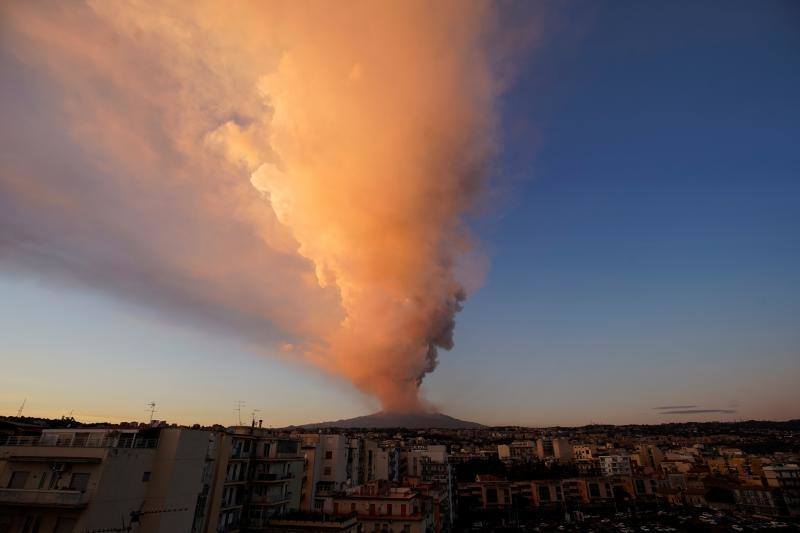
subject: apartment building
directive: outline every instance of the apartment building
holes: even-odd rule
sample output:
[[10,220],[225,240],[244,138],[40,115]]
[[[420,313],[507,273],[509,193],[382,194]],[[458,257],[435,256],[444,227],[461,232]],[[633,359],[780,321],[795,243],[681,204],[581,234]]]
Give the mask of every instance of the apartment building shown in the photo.
[[247,531],[258,530],[266,526],[271,518],[300,509],[301,488],[304,472],[304,458],[301,452],[299,440],[274,435],[271,431],[262,428],[242,426],[231,428],[221,436],[209,500],[209,527],[205,529],[205,533]]
[[654,470],[657,470],[664,459],[664,454],[658,446],[651,444],[641,444],[636,446],[636,456],[638,464],[643,467],[648,467]]
[[400,450],[397,446],[379,443],[371,440],[364,440],[363,454],[361,460],[364,473],[364,482],[386,480],[395,482],[400,480]]
[[536,451],[537,457],[541,460],[555,459],[561,462],[569,462],[573,460],[573,449],[568,439],[563,437],[557,437],[555,438],[541,438],[536,440]]
[[604,476],[615,476],[626,475],[628,476],[632,474],[632,469],[630,456],[622,454],[613,454],[609,455],[602,455],[598,458],[601,471]]
[[362,526],[362,533],[425,533],[438,530],[434,514],[434,508],[432,500],[421,493],[409,487],[395,487],[385,482],[372,482],[346,493],[327,497],[323,511],[337,515],[355,515]]
[[537,454],[539,460],[544,460],[554,457],[554,453],[552,440],[548,438],[541,438],[536,440]]
[[344,435],[330,434],[301,434],[300,439],[302,452],[305,460],[304,466],[300,509],[307,512],[321,510],[325,497],[329,494],[357,484],[361,475],[360,453],[361,446],[357,439],[350,439]]
[[515,441],[508,444],[501,444],[497,446],[498,459],[505,461],[531,461],[537,458],[537,449],[535,441]]
[[443,445],[425,445],[401,452],[401,468],[403,472],[402,479],[413,486],[418,487],[425,485],[435,501],[435,512],[442,513],[442,520],[437,519],[437,523],[442,522],[447,525],[451,524],[454,519],[454,492],[452,467],[448,460],[447,446]]
[[510,481],[487,475],[479,475],[474,483],[459,484],[458,490],[461,498],[474,501],[480,509],[496,509],[529,505],[536,507],[551,507],[568,503],[585,505],[605,503],[614,499],[615,487],[633,490],[629,479],[621,478],[614,479],[604,478],[572,478],[560,480]]
[[292,513],[271,519],[265,527],[260,530],[264,533],[361,533],[362,527],[355,515],[334,515],[319,513],[299,512],[301,513]]
[[579,461],[592,461],[594,457],[595,447],[590,445],[579,444],[577,445],[573,445],[573,456],[574,460]]
[[207,495],[216,452],[217,440],[212,432],[174,428],[156,428],[140,430],[96,429],[71,429],[43,430],[40,436],[8,437],[0,447],[0,531],[11,533],[37,531],[63,533],[96,530],[135,524],[139,532],[200,532],[207,524]]
[[763,467],[763,474],[766,485],[771,488],[779,490],[782,501],[782,505],[785,509],[786,513],[792,516],[800,516],[800,467],[796,464],[775,464]]

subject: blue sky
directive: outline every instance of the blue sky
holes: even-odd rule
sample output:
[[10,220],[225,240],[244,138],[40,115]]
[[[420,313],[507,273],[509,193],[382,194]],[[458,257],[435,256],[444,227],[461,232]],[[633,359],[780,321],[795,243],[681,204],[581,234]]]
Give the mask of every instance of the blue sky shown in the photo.
[[[497,164],[502,203],[474,223],[492,262],[484,287],[469,299],[458,320],[455,350],[442,354],[440,367],[425,382],[426,395],[446,413],[487,423],[558,424],[649,422],[681,419],[800,418],[797,379],[800,375],[800,206],[800,60],[800,8],[795,2],[597,2],[554,5],[546,17],[543,33],[502,102],[503,153]],[[255,353],[251,346],[163,320],[152,312],[95,293],[5,273],[0,275],[0,358],[6,360],[0,378],[0,412],[12,415],[26,396],[29,414],[56,415],[72,411],[88,419],[142,419],[148,401],[155,400],[162,417],[183,422],[233,422],[233,400],[246,400],[245,412],[257,407],[267,423],[277,425],[357,415],[376,408],[344,385],[314,371]],[[677,415],[656,414],[654,406],[687,405],[733,412]]]

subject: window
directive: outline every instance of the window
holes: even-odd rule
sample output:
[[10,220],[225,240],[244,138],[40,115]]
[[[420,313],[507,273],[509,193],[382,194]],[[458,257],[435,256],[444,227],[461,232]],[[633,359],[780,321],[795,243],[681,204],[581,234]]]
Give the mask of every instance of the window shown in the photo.
[[645,487],[644,480],[640,479],[636,479],[635,481],[636,489],[636,493],[639,494],[644,494],[646,491]]
[[29,471],[13,471],[7,487],[7,488],[14,489],[23,489],[26,483],[29,476]]
[[487,488],[486,491],[486,498],[487,504],[496,504],[498,500],[497,490],[494,488]]
[[401,504],[400,509],[400,515],[402,516],[406,516],[407,508],[406,504]]
[[538,489],[539,500],[542,501],[546,502],[550,501],[550,491],[548,486],[539,486]]
[[35,515],[26,516],[25,521],[22,528],[22,533],[38,533],[40,524],[40,517]]
[[149,481],[151,476],[151,472],[150,471],[146,471],[144,472],[143,473],[142,480],[143,482],[147,482]]
[[325,459],[327,460],[332,459],[333,456],[332,451],[326,451],[325,454]]
[[356,505],[355,503],[351,503],[351,512],[355,512],[356,510]]
[[391,504],[387,504],[387,508],[386,513],[388,515],[392,515],[393,507],[393,505]]
[[369,514],[371,515],[375,515],[375,504],[371,503],[369,505]]
[[332,471],[331,467],[325,467],[324,470],[324,475],[326,476],[330,476],[332,473]]
[[73,533],[74,529],[77,524],[76,519],[67,517],[59,517],[57,521],[55,526],[54,533]]
[[600,497],[600,493],[599,486],[597,483],[589,483],[589,492],[591,497],[594,498],[598,498]]
[[88,485],[90,474],[86,473],[73,473],[71,479],[69,487],[72,490],[76,490],[85,491]]

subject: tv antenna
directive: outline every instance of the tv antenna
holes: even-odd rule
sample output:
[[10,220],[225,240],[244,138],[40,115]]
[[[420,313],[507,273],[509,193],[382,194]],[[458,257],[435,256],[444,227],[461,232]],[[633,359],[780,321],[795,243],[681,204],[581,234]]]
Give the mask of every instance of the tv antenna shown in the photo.
[[252,422],[252,426],[255,427],[256,423],[256,413],[261,411],[261,409],[253,409],[251,414]]
[[17,417],[22,417],[23,410],[26,404],[27,398],[24,398],[23,402],[22,403],[17,412]]
[[241,411],[245,404],[245,401],[241,400],[238,400],[234,402],[234,409],[238,414],[238,425],[240,426],[242,425],[241,412]]
[[149,408],[149,409],[145,410],[150,413],[150,423],[152,424],[154,416],[153,416],[156,411],[155,406],[156,408],[156,402],[152,401],[147,404]]

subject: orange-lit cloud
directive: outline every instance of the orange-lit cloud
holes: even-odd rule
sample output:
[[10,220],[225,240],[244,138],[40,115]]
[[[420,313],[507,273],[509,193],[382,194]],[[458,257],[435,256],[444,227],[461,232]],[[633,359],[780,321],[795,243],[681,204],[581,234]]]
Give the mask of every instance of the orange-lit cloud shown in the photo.
[[452,348],[454,320],[465,295],[455,267],[473,248],[463,219],[483,190],[487,163],[494,150],[494,103],[499,87],[490,56],[494,19],[490,6],[481,2],[407,2],[349,2],[336,8],[325,2],[156,3],[6,3],[2,8],[2,69],[18,80],[4,87],[0,192],[0,255],[7,267],[79,281],[165,311],[216,326],[261,343],[277,343],[283,350],[354,383],[359,389],[378,398],[386,409],[419,409],[418,384],[436,366],[437,348]]

